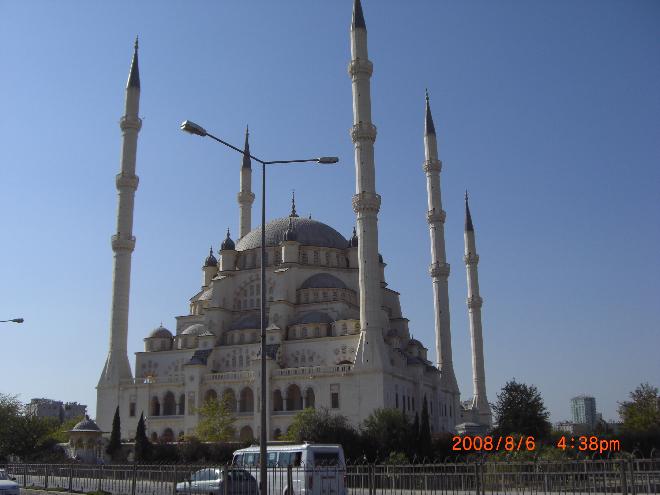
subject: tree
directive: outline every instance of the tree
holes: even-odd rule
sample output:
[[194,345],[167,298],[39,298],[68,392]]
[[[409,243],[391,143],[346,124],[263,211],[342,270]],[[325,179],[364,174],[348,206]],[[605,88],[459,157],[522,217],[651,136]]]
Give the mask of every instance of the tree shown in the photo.
[[411,456],[416,457],[419,455],[419,448],[420,426],[419,415],[416,411],[414,419],[411,429],[411,432],[409,440],[409,448],[408,450],[411,454]]
[[363,421],[363,435],[364,447],[370,458],[385,458],[391,452],[407,452],[409,449],[411,433],[411,426],[406,417],[399,409],[384,408],[375,410]]
[[3,426],[0,429],[0,462],[4,462],[10,454],[15,453],[13,449],[14,445],[14,432],[22,411],[23,406],[18,399],[18,396],[0,393],[0,424]]
[[200,440],[210,442],[229,441],[235,437],[235,431],[234,424],[236,420],[231,413],[228,406],[229,397],[224,397],[220,400],[214,398],[206,400],[200,409],[198,409],[199,418],[196,433]]
[[660,432],[660,404],[658,394],[658,388],[652,386],[648,383],[641,383],[634,391],[629,394],[631,400],[619,404],[619,414],[623,422],[623,430],[632,433],[655,433]]
[[110,456],[113,461],[121,460],[122,449],[121,440],[121,427],[119,411],[119,407],[117,406],[114,416],[112,426],[112,430],[110,440],[108,445],[106,449],[106,453]]
[[358,431],[351,425],[347,417],[340,414],[331,414],[327,408],[322,408],[318,410],[311,408],[306,408],[294,416],[292,423],[284,437],[287,440],[299,443],[305,442],[324,443],[338,443],[344,446],[346,458],[357,458],[361,453]]
[[541,396],[537,388],[533,385],[528,385],[516,382],[514,378],[505,384],[497,398],[497,403],[493,406],[498,426],[496,430],[498,434],[505,435],[515,433],[532,436],[539,439],[548,436],[551,430],[551,425],[548,420],[549,414],[545,407]]
[[419,438],[419,453],[421,457],[426,458],[430,457],[432,454],[432,443],[430,427],[430,422],[427,399],[424,395],[421,417],[421,420]]
[[134,457],[135,461],[149,461],[151,454],[152,446],[146,435],[146,427],[143,413],[142,412],[137,427],[135,439],[135,455]]

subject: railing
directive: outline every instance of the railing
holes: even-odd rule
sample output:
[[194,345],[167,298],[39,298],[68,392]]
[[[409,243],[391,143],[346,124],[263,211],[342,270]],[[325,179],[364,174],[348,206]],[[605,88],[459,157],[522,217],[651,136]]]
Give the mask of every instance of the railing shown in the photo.
[[273,371],[273,376],[296,376],[305,375],[303,376],[311,375],[334,374],[343,374],[352,372],[353,365],[344,364],[346,365],[322,366],[304,367],[277,369]]
[[227,372],[207,374],[204,378],[205,382],[223,381],[239,381],[252,380],[254,377],[254,372],[247,370],[249,371],[241,371]]
[[[608,460],[593,460],[518,462],[481,462],[392,465],[384,464],[349,464],[345,466],[318,466],[268,467],[268,493],[273,495],[294,494],[304,489],[306,494],[333,495],[460,495],[469,493],[479,495],[566,494],[591,494],[656,495],[660,493],[660,459],[612,459]],[[53,464],[8,464],[5,469],[24,488],[35,488],[74,492],[106,491],[113,495],[171,495],[193,493],[216,493],[220,495],[256,495],[259,476],[258,466],[229,467],[226,475],[222,465],[113,465]],[[217,476],[215,485],[204,486],[196,485],[194,474],[203,469],[212,469]]]
[[120,385],[132,385],[155,384],[185,384],[185,376],[182,374],[176,374],[160,377],[149,377],[129,379],[124,379],[120,381]]

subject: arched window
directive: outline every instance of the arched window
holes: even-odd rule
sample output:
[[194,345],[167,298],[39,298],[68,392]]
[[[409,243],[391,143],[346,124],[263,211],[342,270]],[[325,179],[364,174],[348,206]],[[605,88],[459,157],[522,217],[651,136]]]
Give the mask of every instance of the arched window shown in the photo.
[[315,396],[314,392],[312,388],[308,388],[305,394],[305,408],[315,408]]
[[151,436],[151,442],[154,443],[158,441],[158,434],[156,432],[152,432]]
[[178,409],[178,415],[184,415],[185,413],[185,394],[181,394],[179,398]]
[[320,265],[320,255],[319,251],[314,251],[313,257],[314,261],[314,264],[318,265],[319,263]]
[[286,407],[287,411],[299,410],[303,409],[303,398],[300,389],[297,385],[293,384],[287,388]]
[[151,404],[150,413],[151,416],[160,416],[160,403],[159,399],[155,396],[153,396],[151,400]]
[[253,393],[251,388],[246,387],[241,390],[240,396],[239,411],[242,412],[254,412],[254,398]]
[[165,395],[163,401],[163,415],[165,416],[176,415],[176,403],[174,394],[169,390]]

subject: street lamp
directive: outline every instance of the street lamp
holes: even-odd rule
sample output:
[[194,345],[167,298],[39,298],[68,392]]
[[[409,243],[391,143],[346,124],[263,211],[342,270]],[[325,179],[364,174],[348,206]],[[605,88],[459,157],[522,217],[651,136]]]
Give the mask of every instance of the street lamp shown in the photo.
[[339,161],[339,157],[321,157],[308,159],[264,161],[244,151],[209,133],[201,126],[186,119],[180,126],[181,130],[201,137],[209,137],[234,150],[256,161],[262,165],[262,190],[261,213],[261,264],[260,268],[261,280],[260,322],[261,328],[261,403],[260,454],[260,495],[267,495],[267,428],[266,423],[267,416],[266,405],[267,401],[266,356],[266,345],[265,314],[266,298],[265,275],[265,221],[266,165],[280,164],[301,163],[335,164]]
[[24,322],[24,319],[22,318],[13,318],[15,319],[4,320],[0,320],[0,322],[4,323],[5,322],[19,323],[19,324]]

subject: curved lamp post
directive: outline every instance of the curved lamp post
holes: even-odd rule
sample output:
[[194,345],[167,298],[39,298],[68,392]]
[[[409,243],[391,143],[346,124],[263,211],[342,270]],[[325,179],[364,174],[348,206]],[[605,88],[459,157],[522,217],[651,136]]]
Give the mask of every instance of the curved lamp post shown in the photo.
[[267,477],[267,416],[266,405],[267,401],[266,352],[265,308],[266,304],[265,269],[265,221],[266,165],[300,163],[335,164],[339,161],[339,157],[322,157],[307,159],[265,161],[254,156],[209,133],[201,126],[186,119],[180,126],[181,130],[201,137],[209,137],[241,154],[254,160],[262,165],[262,190],[261,213],[261,297],[260,305],[261,351],[261,399],[260,418],[261,422],[260,433],[260,495],[267,495],[268,488]]

